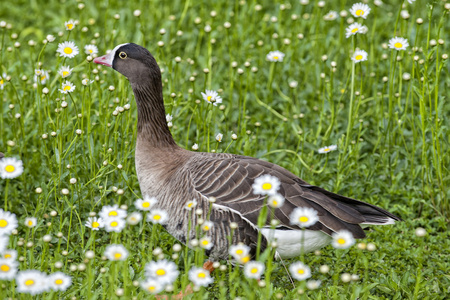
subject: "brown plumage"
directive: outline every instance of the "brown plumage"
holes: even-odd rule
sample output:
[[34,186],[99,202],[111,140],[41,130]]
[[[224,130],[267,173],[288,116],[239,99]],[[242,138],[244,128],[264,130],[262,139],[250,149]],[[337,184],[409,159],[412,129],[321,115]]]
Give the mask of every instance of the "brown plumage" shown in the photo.
[[[329,243],[329,235],[343,229],[350,231],[355,238],[362,238],[366,236],[360,224],[392,224],[398,217],[376,206],[332,193],[321,188],[309,184],[287,170],[277,165],[254,158],[240,155],[190,152],[177,146],[166,123],[160,70],[153,56],[143,47],[131,43],[117,46],[110,54],[95,59],[94,62],[111,67],[128,78],[133,89],[138,109],[138,116],[136,154],[136,169],[142,194],[155,197],[159,200],[158,206],[168,212],[170,222],[164,227],[176,238],[182,242],[186,242],[188,231],[188,218],[194,219],[193,213],[184,208],[188,200],[196,199],[205,219],[210,206],[208,199],[213,196],[216,200],[212,205],[210,220],[215,224],[210,233],[214,246],[208,253],[211,259],[227,259],[229,243],[227,237],[230,233],[230,222],[237,222],[238,228],[234,231],[232,243],[243,242],[255,251],[258,237],[257,219],[264,204],[264,196],[253,194],[252,184],[259,176],[269,174],[278,178],[281,183],[279,192],[286,200],[284,205],[275,211],[275,216],[280,222],[275,235],[279,243],[285,243],[286,247],[280,244],[279,253],[281,257],[291,257],[296,256],[300,247],[299,241],[293,241],[300,228],[290,224],[289,215],[297,207],[313,207],[318,213],[319,221],[307,229],[309,239],[305,239],[304,249],[311,251]],[[262,238],[262,250],[267,246],[267,238]],[[195,236],[195,230],[190,230],[189,237]],[[265,236],[269,235],[264,231]]]

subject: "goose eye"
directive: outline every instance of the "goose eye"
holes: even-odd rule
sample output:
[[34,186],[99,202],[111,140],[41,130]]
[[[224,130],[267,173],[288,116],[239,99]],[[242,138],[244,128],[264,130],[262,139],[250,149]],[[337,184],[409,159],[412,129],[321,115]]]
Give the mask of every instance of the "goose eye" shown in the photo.
[[127,56],[128,55],[124,52],[120,52],[119,55],[119,56],[121,59],[125,59]]

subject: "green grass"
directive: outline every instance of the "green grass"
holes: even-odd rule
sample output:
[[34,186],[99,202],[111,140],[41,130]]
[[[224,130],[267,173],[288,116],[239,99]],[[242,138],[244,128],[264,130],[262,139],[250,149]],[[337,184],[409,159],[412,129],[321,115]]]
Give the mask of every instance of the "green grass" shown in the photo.
[[[158,246],[166,258],[172,259],[174,239],[160,227],[143,222],[114,235],[101,230],[94,235],[84,224],[90,212],[97,212],[106,204],[127,205],[130,212],[135,210],[133,202],[141,196],[134,168],[136,107],[128,81],[115,71],[87,62],[83,47],[91,42],[97,45],[101,54],[121,43],[134,42],[150,49],[163,70],[164,94],[167,113],[173,115],[172,134],[180,146],[190,149],[197,142],[200,151],[228,152],[258,157],[281,165],[312,184],[380,206],[405,219],[393,226],[371,228],[364,243],[375,243],[376,251],[361,250],[356,247],[338,251],[329,246],[319,253],[306,255],[302,260],[312,268],[312,279],[323,280],[319,290],[306,291],[304,282],[296,282],[294,289],[284,268],[278,261],[270,268],[271,278],[258,282],[244,278],[241,269],[228,265],[225,271],[214,271],[214,284],[193,294],[193,299],[298,299],[446,299],[450,293],[449,222],[450,149],[448,121],[450,106],[447,100],[450,82],[448,61],[441,56],[449,53],[450,21],[443,1],[403,1],[410,19],[398,18],[402,1],[386,1],[380,8],[370,2],[371,11],[366,20],[356,19],[369,27],[367,34],[345,39],[348,17],[326,22],[322,17],[331,10],[349,10],[354,1],[328,1],[323,9],[314,1],[304,6],[297,1],[185,1],[90,1],[78,10],[79,1],[0,1],[0,19],[12,25],[11,29],[1,28],[0,76],[4,73],[12,77],[0,92],[0,151],[23,160],[25,171],[19,178],[0,181],[0,207],[16,214],[20,223],[17,234],[11,236],[9,246],[19,252],[20,270],[35,269],[48,273],[60,270],[72,276],[73,284],[66,292],[41,294],[37,299],[146,299],[151,297],[133,283],[144,279],[144,263],[156,258],[151,252]],[[184,248],[175,261],[182,273],[169,294],[177,294],[187,283],[187,271],[194,263],[201,264],[202,253]],[[122,243],[131,254],[126,262],[109,262],[102,259],[104,248],[111,243]],[[63,65],[74,67],[73,74],[67,79],[77,86],[68,97],[58,91],[63,81],[56,71]],[[56,55],[57,44],[67,40],[74,41],[81,51],[75,58],[65,60]],[[30,299],[28,295],[16,293],[14,281],[0,281],[0,298]],[[213,107],[202,100],[201,93],[206,89],[219,90],[224,106]],[[394,35],[407,38],[410,45],[406,51],[389,50],[385,45]],[[33,86],[33,75],[39,61],[50,74],[50,81]],[[352,65],[350,53],[356,46],[370,53],[367,61]],[[266,62],[266,53],[277,49],[286,54],[283,62]],[[340,273],[358,274],[361,279],[348,283],[340,281]],[[22,224],[29,215],[38,218],[38,225],[30,230]],[[338,151],[318,155],[318,148],[337,143]],[[80,20],[73,32],[65,31],[64,22],[70,19]],[[131,109],[113,117],[114,108],[131,103]],[[424,227],[429,234],[420,238],[414,235],[416,227]],[[57,40],[44,46],[42,41],[48,33],[55,35]],[[96,257],[88,261],[83,253],[94,249]],[[319,267],[325,264],[331,268],[328,274],[319,273]],[[95,81],[86,87],[80,83],[84,77]],[[215,141],[218,132],[225,134],[222,143]],[[50,243],[42,240],[47,233],[53,237]],[[140,17],[132,16],[135,9],[143,11]],[[64,95],[69,107],[60,108]],[[87,269],[70,270],[82,263]],[[124,296],[115,296],[119,288],[124,289]],[[291,81],[298,81],[298,87],[290,88]],[[423,25],[416,24],[416,18],[423,18]],[[62,269],[55,268],[55,262],[62,262]],[[51,91],[46,95],[41,91],[45,86]],[[77,178],[77,184],[69,184],[70,178]],[[410,80],[402,79],[405,72],[410,74]],[[229,29],[224,28],[225,21],[232,23]],[[445,42],[433,46],[430,40]],[[237,134],[237,140],[231,140],[231,133]],[[69,190],[68,196],[60,192],[65,188]],[[208,23],[210,32],[203,30]]]

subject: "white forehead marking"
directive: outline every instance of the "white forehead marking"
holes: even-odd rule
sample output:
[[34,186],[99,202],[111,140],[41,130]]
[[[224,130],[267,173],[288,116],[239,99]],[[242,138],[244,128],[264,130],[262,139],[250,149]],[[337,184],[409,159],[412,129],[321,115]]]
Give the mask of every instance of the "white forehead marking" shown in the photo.
[[125,45],[129,44],[130,43],[125,43],[123,44],[117,45],[114,49],[109,52],[106,57],[108,64],[112,67],[114,56],[115,58],[115,54],[118,49],[119,48]]

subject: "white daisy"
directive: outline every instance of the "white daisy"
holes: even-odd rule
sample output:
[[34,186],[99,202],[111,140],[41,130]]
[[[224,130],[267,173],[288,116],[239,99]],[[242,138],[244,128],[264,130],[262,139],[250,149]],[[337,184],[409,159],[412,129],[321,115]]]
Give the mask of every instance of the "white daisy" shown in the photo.
[[[35,72],[34,81],[36,82],[40,81],[41,84],[45,84],[49,78],[49,72],[46,70],[35,70]],[[38,73],[40,74],[37,74]]]
[[298,207],[294,209],[290,215],[290,223],[294,225],[297,225],[301,227],[309,227],[315,224],[319,219],[317,211],[315,209],[307,207]]
[[205,222],[201,225],[201,229],[206,232],[210,231],[213,228],[214,224],[213,222],[206,220],[208,221],[203,221]]
[[276,194],[280,186],[280,182],[278,178],[267,174],[256,178],[252,186],[254,195],[255,194],[268,195],[272,195]]
[[329,145],[331,146],[326,146],[324,147],[319,149],[318,152],[321,154],[326,153],[337,150],[337,145]]
[[277,50],[276,51],[272,51],[267,54],[266,58],[268,61],[275,62],[282,62],[285,55],[285,54]]
[[22,161],[17,159],[13,157],[4,157],[0,162],[0,177],[3,179],[11,179],[15,178],[19,176],[23,173],[23,169],[24,170]]
[[321,281],[319,280],[308,280],[306,284],[306,287],[310,290],[314,290],[320,287],[321,283]]
[[129,214],[127,218],[127,223],[131,225],[137,225],[142,219],[142,214],[138,212],[134,212],[130,214]]
[[16,260],[17,258],[17,251],[13,249],[5,249],[7,250],[0,251],[4,259],[12,260]]
[[61,272],[56,272],[49,275],[48,274],[47,281],[48,282],[50,289],[51,289],[55,291],[64,291],[68,289],[71,285],[72,281],[71,277]]
[[244,274],[247,278],[254,279],[260,279],[260,278],[263,273],[265,269],[265,265],[261,262],[257,261],[251,261],[244,265]]
[[233,245],[229,247],[229,253],[234,259],[239,261],[240,259],[249,255],[250,251],[250,247],[241,243],[237,244],[239,245]]
[[357,3],[353,5],[350,10],[349,10],[352,15],[357,18],[360,17],[361,17],[364,19],[366,19],[368,14],[370,13],[371,9],[367,4],[361,3]]
[[146,195],[145,197],[144,195],[144,199],[137,199],[134,203],[135,207],[139,210],[146,211],[150,211],[155,205],[158,202],[156,198],[154,197],[150,197]]
[[87,227],[93,229],[91,230],[96,230],[98,231],[99,229],[104,227],[104,223],[102,218],[93,217],[89,217],[86,222],[85,225]]
[[355,35],[358,33],[363,34],[367,33],[368,29],[367,26],[364,25],[359,23],[351,23],[346,29],[346,38],[348,38],[353,35]]
[[65,57],[69,58],[72,58],[79,54],[79,50],[78,48],[73,41],[65,41],[67,42],[60,43],[58,46],[57,52],[61,54],[59,55]]
[[108,260],[115,261],[122,261],[126,260],[129,254],[127,250],[123,245],[119,244],[112,244],[107,246],[104,252],[104,256],[106,256]]
[[103,206],[100,212],[99,211],[99,216],[104,220],[108,219],[109,218],[125,218],[126,216],[126,211],[120,208],[119,207],[117,204],[111,205],[113,206],[107,205]]
[[270,195],[268,198],[268,202],[269,206],[274,207],[272,208],[277,208],[281,207],[284,203],[285,202],[285,198],[281,195],[277,193],[273,195]]
[[413,3],[417,0],[408,0],[408,3],[412,4]]
[[84,48],[86,54],[91,55],[91,56],[94,55],[98,54],[98,50],[97,46],[93,45],[86,45]]
[[311,271],[309,267],[303,263],[301,262],[295,262],[289,266],[289,270],[293,278],[299,281],[305,280],[311,277]]
[[194,198],[193,200],[188,201],[184,207],[185,209],[190,211],[197,206],[197,202]]
[[66,81],[62,83],[62,85],[61,89],[59,89],[60,92],[64,94],[67,94],[74,91],[76,87],[74,84],[68,81]]
[[[0,235],[0,253],[3,253],[8,246],[9,242],[9,236],[1,234]],[[0,210],[1,212],[1,208]]]
[[82,80],[82,84],[85,86],[88,86],[86,85],[90,84],[94,82],[94,80],[90,80],[86,78]]
[[124,219],[120,218],[109,218],[105,220],[104,219],[105,225],[105,230],[108,232],[121,232],[125,227],[126,223]]
[[222,133],[218,133],[215,138],[217,140],[215,141],[221,142],[223,137],[223,134]]
[[7,75],[6,75],[4,72],[2,76],[0,76],[0,90],[3,90],[4,88],[5,80]]
[[388,44],[389,48],[394,49],[399,51],[402,50],[406,50],[406,49],[409,45],[408,40],[404,38],[400,37],[395,37],[391,39],[390,39]]
[[142,289],[151,294],[157,294],[164,290],[164,286],[166,286],[159,281],[159,280],[149,278],[151,279],[146,279],[145,281],[141,282],[140,283]]
[[219,103],[222,103],[222,99],[218,94],[216,91],[210,90],[206,90],[204,94],[202,91],[201,95],[202,94],[203,99],[209,103],[211,103],[216,106],[218,102]]
[[205,287],[214,282],[213,278],[210,276],[210,272],[202,268],[194,267],[192,267],[188,274],[189,280],[193,282],[195,286],[203,286]]
[[207,236],[205,236],[199,240],[199,244],[201,248],[208,250],[210,250],[213,246],[213,244],[211,238]]
[[151,211],[150,212],[147,216],[147,221],[148,221],[154,224],[165,224],[168,218],[168,213],[167,215],[166,211],[159,209],[155,209]]
[[[362,50],[356,50],[350,59],[356,63],[363,62],[361,61],[366,61],[368,57],[368,53],[366,51]],[[337,149],[337,146],[336,147]]]
[[71,19],[71,20],[65,22],[65,26],[66,30],[70,31],[74,29],[76,24],[75,24],[74,20]]
[[0,209],[0,237],[4,235],[10,235],[13,230],[17,228],[18,224],[18,222],[15,214],[11,213],[7,211],[2,211],[4,210]]
[[58,74],[63,78],[65,78],[71,75],[73,68],[70,68],[70,66],[63,66],[58,70]]
[[352,234],[352,233],[347,230],[340,230],[340,231],[333,233],[332,236],[333,240],[332,241],[332,245],[334,248],[341,249],[346,249],[352,246],[355,242],[355,240]]
[[37,218],[33,217],[27,217],[24,222],[24,225],[30,228],[32,228],[36,226],[37,222]]
[[330,11],[322,18],[327,21],[332,21],[336,19],[337,19],[338,15],[339,14],[335,11]]
[[17,292],[22,293],[27,293],[33,295],[39,294],[44,292],[48,290],[47,278],[46,274],[43,273],[37,270],[27,270],[23,271],[19,271],[15,279],[17,286]]
[[172,115],[168,114],[166,116],[166,120],[167,122],[171,122],[173,119]]
[[145,270],[145,274],[148,278],[156,280],[162,284],[171,284],[175,281],[179,274],[176,263],[164,259],[156,262],[152,261],[146,264],[144,270]]
[[4,259],[0,259],[0,281],[3,280],[13,280],[18,270],[18,264],[15,260],[2,258]]

